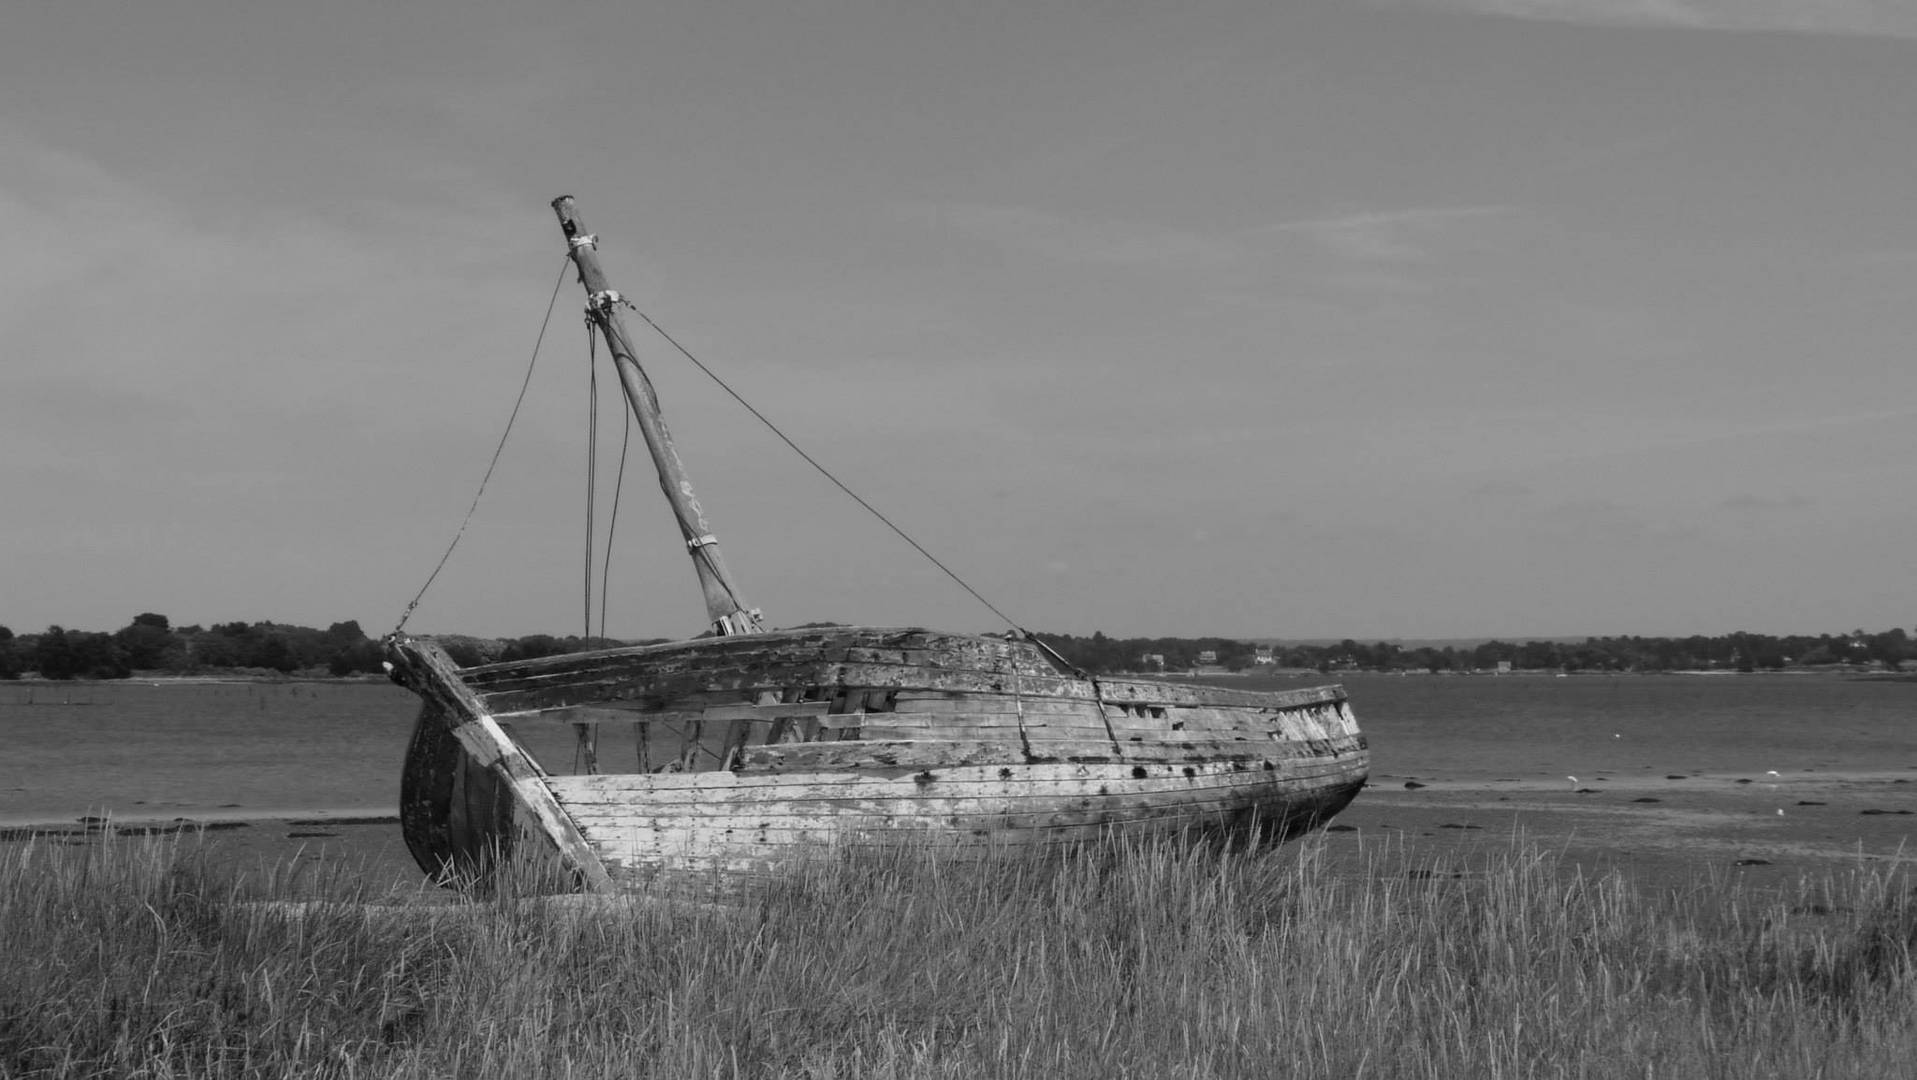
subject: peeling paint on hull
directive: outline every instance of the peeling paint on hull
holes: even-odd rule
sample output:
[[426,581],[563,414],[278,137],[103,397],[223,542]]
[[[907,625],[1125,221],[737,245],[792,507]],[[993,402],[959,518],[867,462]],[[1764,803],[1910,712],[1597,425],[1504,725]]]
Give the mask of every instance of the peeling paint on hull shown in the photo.
[[[746,880],[776,873],[784,861],[834,846],[911,839],[963,852],[1196,828],[1252,829],[1282,837],[1320,825],[1355,797],[1368,771],[1367,747],[1340,687],[1261,693],[1156,681],[1088,678],[1062,671],[1038,649],[1023,641],[909,629],[840,627],[718,638],[459,669],[426,639],[389,641],[396,678],[425,698],[402,782],[402,820],[409,846],[425,871],[483,879],[497,851],[528,842],[550,850],[586,890],[651,887],[675,879]],[[547,771],[514,733],[540,724],[572,726],[593,765],[575,776]]]

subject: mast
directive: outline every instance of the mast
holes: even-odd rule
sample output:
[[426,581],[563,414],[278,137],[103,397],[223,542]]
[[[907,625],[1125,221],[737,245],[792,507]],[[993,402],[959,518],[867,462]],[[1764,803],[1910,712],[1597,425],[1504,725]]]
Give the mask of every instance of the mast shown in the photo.
[[755,609],[749,609],[723,561],[716,540],[663,419],[655,391],[634,354],[618,307],[623,298],[609,287],[596,255],[596,238],[587,233],[571,196],[561,196],[551,203],[570,245],[570,254],[589,299],[587,313],[606,342],[628,402],[657,468],[660,486],[672,508],[697,573],[713,632],[723,635],[759,632],[761,614]]

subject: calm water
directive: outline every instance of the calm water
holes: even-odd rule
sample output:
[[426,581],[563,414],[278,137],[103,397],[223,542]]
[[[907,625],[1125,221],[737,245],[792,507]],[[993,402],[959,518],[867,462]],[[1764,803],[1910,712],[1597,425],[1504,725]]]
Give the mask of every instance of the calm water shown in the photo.
[[0,737],[7,749],[0,770],[0,821],[57,821],[103,810],[128,818],[342,809],[392,814],[397,806],[399,772],[418,699],[388,683],[126,683],[0,683]]
[[1917,768],[1917,683],[1859,680],[1825,675],[1396,677],[1354,675],[1343,679],[1372,744],[1374,773],[1466,780],[1664,773],[1763,775],[1766,771],[1879,772]]
[[[1453,780],[1554,779],[1570,774],[1620,778],[1676,772],[1707,775],[1815,772],[1888,772],[1917,768],[1917,683],[1858,681],[1826,676],[1420,677],[1349,675],[1342,677],[1372,744],[1376,774]],[[0,821],[58,821],[107,810],[122,818],[265,814],[325,809],[391,813],[396,805],[401,760],[417,704],[410,694],[384,683],[0,683],[0,737],[7,749],[0,770]],[[1226,685],[1247,688],[1303,686],[1323,680],[1232,679]]]

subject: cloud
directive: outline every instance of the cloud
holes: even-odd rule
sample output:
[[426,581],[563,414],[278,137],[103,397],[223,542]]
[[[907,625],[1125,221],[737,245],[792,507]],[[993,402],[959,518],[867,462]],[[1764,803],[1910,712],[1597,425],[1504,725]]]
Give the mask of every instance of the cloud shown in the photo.
[[[1283,222],[1259,229],[1260,245],[1295,252],[1301,249],[1321,264],[1320,279],[1340,291],[1389,302],[1431,294],[1439,277],[1433,270],[1459,255],[1467,246],[1482,243],[1487,225],[1510,220],[1522,213],[1514,208],[1494,206],[1441,206],[1358,212],[1323,218]],[[1463,280],[1455,264],[1445,267],[1444,279]]]
[[1724,30],[1790,32],[1851,36],[1917,38],[1917,11],[1905,0],[1382,0],[1393,6],[1593,25],[1671,27]]
[[1370,211],[1310,221],[1289,221],[1264,228],[1272,236],[1303,236],[1339,259],[1363,265],[1410,265],[1432,261],[1439,243],[1454,237],[1461,224],[1513,214],[1509,207],[1413,207],[1394,211]]
[[[455,222],[440,217],[402,232],[376,207],[362,214],[272,213],[227,199],[216,215],[24,130],[0,124],[0,233],[18,239],[0,258],[0,336],[7,362],[0,374],[0,481],[21,524],[13,538],[25,552],[49,553],[43,577],[71,589],[84,573],[60,553],[68,532],[122,538],[106,555],[123,575],[178,559],[149,582],[98,579],[95,594],[159,587],[157,577],[185,580],[183,565],[232,567],[236,583],[294,540],[327,529],[310,574],[346,578],[351,545],[338,539],[366,522],[434,511],[434,499],[406,493],[396,461],[444,456],[436,446],[487,446],[503,416],[498,387],[523,365],[531,334],[507,336],[535,317],[555,267],[541,267],[520,301],[491,268],[462,257],[458,275],[421,273],[417,250],[454,247],[438,240]],[[135,521],[182,538],[179,553],[143,552]],[[470,221],[456,236],[485,231]]]
[[1504,215],[1510,212],[1507,208],[1481,206],[1477,207],[1433,207],[1358,213],[1322,219],[1282,223],[1267,227],[1266,232],[1277,235],[1293,234],[1310,238],[1332,254],[1352,262],[1402,264],[1430,261],[1434,244],[1462,222]]
[[1616,500],[1604,498],[1591,498],[1562,502],[1527,515],[1526,522],[1539,536],[1553,542],[1624,546],[1639,545],[1660,545],[1692,539],[1699,535],[1695,526],[1682,520],[1663,520]]
[[1079,220],[1027,207],[968,204],[913,203],[893,207],[894,218],[923,226],[951,231],[1004,248],[1029,252],[1057,262],[1176,273],[1187,281],[1206,281],[1224,289],[1246,281],[1262,283],[1274,262],[1343,291],[1376,296],[1417,296],[1431,291],[1429,268],[1482,234],[1467,224],[1511,219],[1520,211],[1500,206],[1440,206],[1367,211],[1214,233],[1136,222]]
[[1529,485],[1514,480],[1489,480],[1481,483],[1469,489],[1468,494],[1474,497],[1500,499],[1512,499],[1527,498],[1534,494],[1534,489]]
[[[467,311],[499,297],[496,268],[478,263],[464,238],[484,232],[482,213],[405,214],[372,203],[330,218],[322,211],[276,211],[229,202],[215,215],[18,128],[0,127],[0,233],[18,239],[0,258],[0,335],[12,350],[7,378],[14,387],[51,385],[143,400],[149,409],[167,403],[204,407],[210,393],[270,411],[310,412],[329,403],[380,409],[381,398],[364,392],[370,380],[391,377],[400,359],[415,367],[422,343],[444,341],[419,314],[426,310]],[[456,282],[419,270],[410,249],[430,245],[441,260],[463,271]],[[457,337],[460,346],[486,341],[485,330]],[[247,418],[229,409],[221,422],[240,423]]]
[[895,207],[894,214],[901,219],[919,221],[1007,247],[1030,251],[1062,262],[1124,266],[1218,267],[1236,263],[1250,254],[1241,242],[1190,231],[1139,223],[1081,221],[1025,207],[957,203],[949,204],[913,203]]
[[1802,509],[1813,505],[1815,500],[1808,496],[1797,494],[1775,497],[1746,493],[1741,493],[1722,500],[1719,506],[1730,510],[1749,513],[1764,513]]

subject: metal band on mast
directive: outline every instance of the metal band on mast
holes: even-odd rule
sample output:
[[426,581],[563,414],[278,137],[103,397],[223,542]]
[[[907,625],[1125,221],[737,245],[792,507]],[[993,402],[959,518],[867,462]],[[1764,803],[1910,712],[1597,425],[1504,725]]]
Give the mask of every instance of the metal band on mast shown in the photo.
[[761,629],[759,612],[748,608],[724,563],[715,538],[662,417],[654,388],[635,356],[618,308],[622,297],[609,288],[597,258],[595,238],[587,233],[571,196],[561,196],[552,203],[570,247],[571,256],[590,301],[586,311],[607,344],[626,397],[657,468],[661,489],[671,506],[695,566],[713,631],[721,635],[753,633]]

